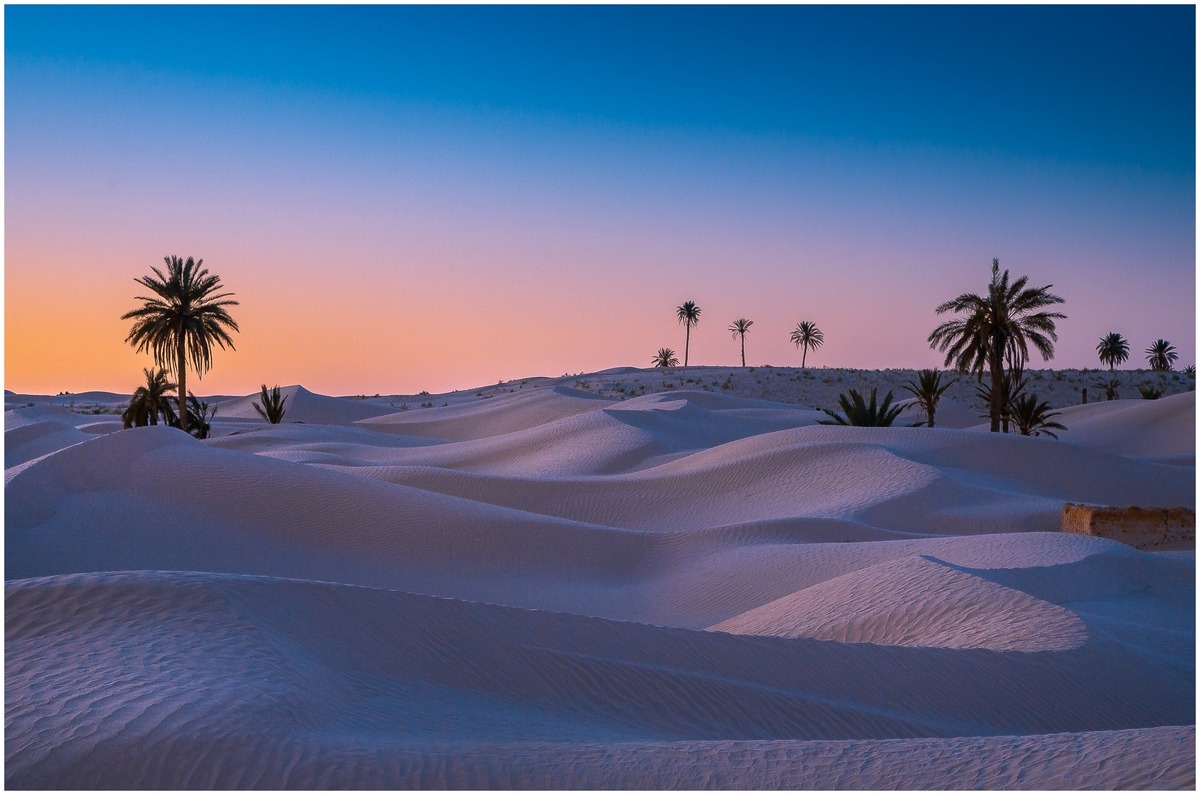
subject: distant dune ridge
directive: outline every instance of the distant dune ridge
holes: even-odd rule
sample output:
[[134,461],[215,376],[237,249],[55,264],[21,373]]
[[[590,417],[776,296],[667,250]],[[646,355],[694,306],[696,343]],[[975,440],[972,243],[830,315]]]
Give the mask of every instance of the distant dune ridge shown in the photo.
[[1112,540],[1058,532],[1063,503],[1195,507],[1195,395],[1177,378],[1165,398],[1078,402],[1081,389],[1109,373],[1035,379],[1063,411],[1061,440],[988,433],[967,383],[945,396],[935,429],[904,427],[921,419],[911,408],[892,429],[819,426],[840,390],[903,382],[912,372],[690,367],[663,372],[632,369],[519,381],[438,396],[328,397],[291,385],[283,424],[268,426],[251,408],[255,396],[220,398],[212,438],[200,442],[168,426],[120,430],[120,396],[92,395],[89,403],[5,393],[6,785],[15,788],[441,788],[1194,789],[1195,779],[1195,550],[1144,552]]

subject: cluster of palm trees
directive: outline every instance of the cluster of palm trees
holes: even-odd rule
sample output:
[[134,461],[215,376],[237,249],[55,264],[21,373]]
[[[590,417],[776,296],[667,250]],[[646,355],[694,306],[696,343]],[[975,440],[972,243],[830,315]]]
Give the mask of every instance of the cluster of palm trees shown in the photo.
[[[178,420],[185,433],[197,429],[205,433],[207,409],[189,415],[188,401],[196,399],[186,389],[187,367],[189,360],[200,378],[211,366],[214,345],[234,348],[230,331],[239,331],[238,326],[226,309],[239,303],[231,299],[232,294],[219,292],[223,287],[220,278],[202,267],[203,261],[189,257],[185,261],[176,256],[164,257],[167,273],[152,267],[153,274],[135,280],[152,292],[152,296],[136,296],[144,305],[122,315],[122,320],[131,319],[135,321],[126,339],[139,352],[150,352],[164,377],[169,369],[178,381],[166,389],[174,388],[178,394]],[[201,410],[202,405],[196,400],[195,410]]]
[[[799,348],[803,345],[802,368],[806,366],[806,358],[809,348],[815,349],[820,347],[824,340],[823,332],[811,321],[801,321],[791,335],[791,341]],[[689,300],[676,308],[676,314],[679,322],[685,324],[685,346],[684,367],[688,366],[688,360],[690,345],[690,330],[699,323],[701,308],[694,302]],[[740,339],[742,368],[746,366],[745,357],[745,338],[755,321],[744,318],[737,318],[728,328],[734,338]],[[658,350],[651,360],[653,367],[668,368],[678,366],[678,360],[675,352],[672,348],[663,347]]]
[[991,432],[1005,431],[1020,388],[1021,374],[1028,360],[1030,345],[1048,362],[1053,356],[1057,320],[1067,317],[1058,311],[1047,311],[1047,307],[1063,303],[1062,298],[1050,292],[1052,285],[1028,287],[1028,277],[1023,276],[1011,282],[1008,270],[1000,272],[998,259],[993,259],[991,280],[985,294],[964,293],[938,306],[935,311],[939,315],[954,312],[957,316],[938,325],[927,338],[930,346],[946,354],[944,365],[952,365],[961,373],[975,375],[982,384],[984,372],[991,374],[987,392]]
[[[178,386],[169,381],[166,370],[143,368],[146,384],[137,387],[131,397],[129,404],[121,415],[124,428],[141,427],[158,424],[160,414],[165,424],[172,427],[182,427],[180,417],[166,395]],[[216,416],[217,408],[199,400],[189,391],[185,404],[185,414],[188,432],[200,439],[207,438],[211,430],[211,422]]]
[[[1111,371],[1128,359],[1130,350],[1128,341],[1119,332],[1111,332],[1101,337],[1096,349],[1101,363],[1108,365]],[[1174,346],[1164,339],[1158,339],[1144,351],[1148,363],[1153,371],[1171,371],[1179,356]]]

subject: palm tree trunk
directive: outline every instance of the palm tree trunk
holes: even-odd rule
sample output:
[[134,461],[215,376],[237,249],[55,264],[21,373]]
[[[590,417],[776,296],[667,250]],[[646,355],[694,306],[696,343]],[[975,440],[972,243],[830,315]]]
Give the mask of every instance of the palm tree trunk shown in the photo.
[[990,417],[990,432],[1001,432],[1001,417],[1003,410],[1005,380],[1002,360],[993,353],[993,360],[991,364],[991,391],[989,411]]
[[688,364],[688,352],[690,344],[690,321],[685,324],[685,358],[684,367],[686,368]]
[[177,366],[178,372],[179,414],[180,427],[184,432],[188,433],[188,420],[186,400],[186,353],[185,340],[181,323]]
[[741,353],[742,367],[745,368],[744,338],[744,332],[740,335],[741,337]]
[[806,341],[803,346],[802,365],[802,369],[806,369],[806,359],[808,344]]

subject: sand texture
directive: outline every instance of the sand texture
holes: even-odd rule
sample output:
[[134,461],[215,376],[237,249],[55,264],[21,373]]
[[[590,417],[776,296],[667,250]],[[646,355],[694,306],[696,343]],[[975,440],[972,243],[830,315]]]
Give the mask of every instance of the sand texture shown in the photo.
[[[1192,789],[1195,783],[1195,551],[1142,551],[1110,539],[1058,532],[1063,503],[1195,507],[1194,393],[1065,407],[1062,440],[987,433],[970,402],[945,402],[946,428],[823,427],[817,401],[772,400],[745,370],[680,369],[671,374],[625,369],[434,396],[336,398],[293,387],[285,423],[271,427],[256,416],[249,396],[222,398],[212,438],[201,442],[165,426],[121,430],[111,416],[73,413],[57,399],[25,395],[5,416],[5,785],[14,788],[443,788]],[[777,380],[803,386],[810,375],[780,368]]]

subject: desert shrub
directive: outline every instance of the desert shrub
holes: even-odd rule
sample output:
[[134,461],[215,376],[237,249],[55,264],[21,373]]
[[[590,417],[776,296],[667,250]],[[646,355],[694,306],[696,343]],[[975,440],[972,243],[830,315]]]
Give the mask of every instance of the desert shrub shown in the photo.
[[849,394],[843,393],[839,396],[839,404],[842,410],[841,415],[827,409],[821,410],[833,419],[819,421],[819,424],[869,427],[890,427],[904,408],[893,403],[893,393],[889,390],[881,403],[877,403],[877,389],[871,388],[869,402],[864,400],[861,394],[856,389],[850,389]]

